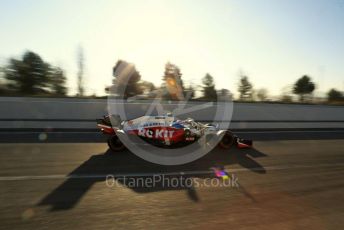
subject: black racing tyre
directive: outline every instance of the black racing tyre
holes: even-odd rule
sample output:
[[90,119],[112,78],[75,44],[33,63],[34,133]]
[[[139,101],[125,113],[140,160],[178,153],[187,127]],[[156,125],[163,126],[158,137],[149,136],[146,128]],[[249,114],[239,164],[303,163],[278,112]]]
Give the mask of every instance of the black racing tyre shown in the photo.
[[223,137],[222,136],[222,140],[219,143],[219,145],[221,148],[228,149],[234,144],[235,138],[233,134],[229,131],[226,131]]
[[126,148],[125,146],[120,140],[117,135],[113,135],[109,137],[107,142],[109,147],[112,151],[117,152],[124,150]]

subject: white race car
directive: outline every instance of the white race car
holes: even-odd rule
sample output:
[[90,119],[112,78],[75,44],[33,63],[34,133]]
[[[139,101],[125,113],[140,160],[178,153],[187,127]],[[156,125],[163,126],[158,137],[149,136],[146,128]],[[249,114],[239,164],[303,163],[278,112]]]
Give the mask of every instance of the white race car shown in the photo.
[[240,139],[229,130],[219,130],[218,125],[210,124],[205,124],[197,122],[190,118],[183,120],[175,119],[172,115],[168,114],[164,116],[142,116],[132,120],[122,121],[118,115],[110,115],[106,116],[102,119],[97,119],[97,125],[103,133],[109,135],[108,142],[109,148],[114,151],[120,151],[125,149],[125,145],[121,142],[116,133],[121,132],[127,135],[136,135],[147,142],[160,147],[174,148],[187,145],[195,142],[203,136],[212,135],[222,135],[221,139],[218,144],[221,147],[227,149],[234,145],[240,148],[248,148],[252,147],[252,141],[248,140]]

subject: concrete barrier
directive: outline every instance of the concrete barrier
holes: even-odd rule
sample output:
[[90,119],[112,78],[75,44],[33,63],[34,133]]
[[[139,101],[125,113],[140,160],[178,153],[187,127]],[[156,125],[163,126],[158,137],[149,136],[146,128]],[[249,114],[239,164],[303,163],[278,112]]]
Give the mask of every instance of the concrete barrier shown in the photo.
[[[316,105],[286,104],[264,103],[234,103],[232,116],[222,117],[224,105],[223,102],[218,104],[199,102],[189,102],[182,105],[184,109],[178,117],[182,118],[191,117],[197,120],[206,121],[221,120],[231,120],[230,127],[234,129],[282,129],[305,128],[344,128],[344,106]],[[105,99],[83,99],[61,98],[32,98],[10,97],[0,97],[0,129],[27,129],[36,128],[61,129],[66,128],[89,129],[95,128],[95,119],[100,117],[108,113],[108,101]],[[153,101],[126,102],[120,101],[115,105],[125,109],[127,118],[131,119],[145,114]],[[163,103],[164,110],[172,112],[181,105],[177,102]],[[156,113],[156,107],[152,114]],[[190,110],[184,113],[185,109]]]

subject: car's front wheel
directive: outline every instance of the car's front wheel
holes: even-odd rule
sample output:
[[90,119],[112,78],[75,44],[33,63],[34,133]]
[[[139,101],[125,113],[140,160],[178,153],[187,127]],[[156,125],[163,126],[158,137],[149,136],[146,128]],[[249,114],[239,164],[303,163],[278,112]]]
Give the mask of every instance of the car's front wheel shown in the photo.
[[221,148],[228,149],[233,145],[235,140],[235,136],[229,131],[226,131],[224,135],[219,143],[219,145]]
[[107,142],[109,147],[112,151],[117,152],[124,150],[126,148],[125,146],[120,140],[117,135],[113,135],[109,137]]

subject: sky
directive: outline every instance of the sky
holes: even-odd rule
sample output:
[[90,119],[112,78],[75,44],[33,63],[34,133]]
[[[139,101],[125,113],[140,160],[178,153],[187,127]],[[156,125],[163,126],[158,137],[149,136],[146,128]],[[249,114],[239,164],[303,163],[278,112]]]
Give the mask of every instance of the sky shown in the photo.
[[179,66],[182,72],[185,85],[199,86],[205,74],[209,73],[214,77],[217,89],[226,88],[236,95],[240,73],[247,75],[256,89],[267,88],[270,95],[278,95],[305,73],[309,75],[317,85],[316,94],[320,95],[332,88],[344,90],[344,0],[172,0],[128,0],[124,1],[110,0],[49,0],[0,0],[0,65],[6,65],[8,58],[20,58],[27,49],[39,54],[45,61],[61,67],[66,71],[70,94],[76,94],[77,74],[77,52],[79,46],[83,47],[85,59],[85,68],[84,85],[88,94],[104,95],[104,88],[112,83],[112,68],[119,59],[134,63],[144,79],[160,86],[164,69],[164,64],[168,61]]

